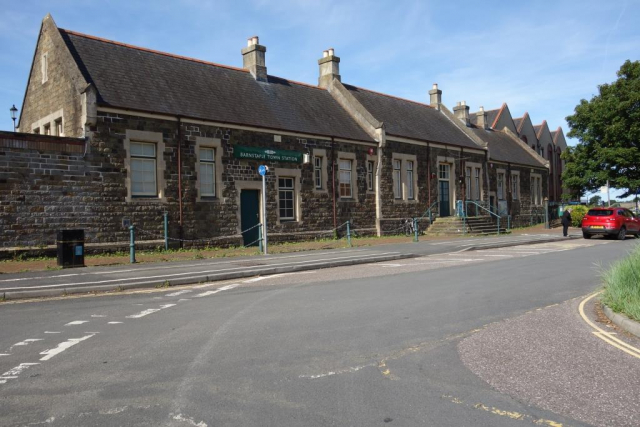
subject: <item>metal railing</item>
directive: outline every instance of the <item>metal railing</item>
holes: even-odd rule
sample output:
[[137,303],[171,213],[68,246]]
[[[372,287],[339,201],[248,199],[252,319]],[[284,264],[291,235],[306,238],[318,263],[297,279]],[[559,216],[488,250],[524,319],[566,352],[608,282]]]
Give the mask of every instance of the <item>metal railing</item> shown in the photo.
[[[470,204],[475,207],[476,217],[478,213],[478,208],[483,210],[487,212],[491,217],[495,217],[497,222],[497,234],[500,235],[501,221],[501,216],[491,211],[490,207],[489,205],[489,209],[474,201],[468,200],[464,200],[464,207],[461,211],[460,217],[462,218],[463,222],[463,233],[466,233],[467,228],[469,227],[468,218],[467,212]],[[507,218],[507,232],[510,227],[510,215]]]

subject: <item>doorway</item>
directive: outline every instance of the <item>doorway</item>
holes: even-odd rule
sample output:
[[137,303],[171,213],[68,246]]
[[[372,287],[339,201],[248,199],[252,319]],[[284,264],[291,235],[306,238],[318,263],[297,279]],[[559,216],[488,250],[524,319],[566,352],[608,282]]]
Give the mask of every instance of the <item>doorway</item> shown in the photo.
[[450,202],[450,164],[439,164],[439,176],[438,189],[439,213],[440,217],[446,217],[451,215]]
[[260,222],[259,190],[241,190],[241,230],[248,230],[242,233],[244,246],[245,245],[257,246],[259,238],[260,238],[259,229],[256,225]]

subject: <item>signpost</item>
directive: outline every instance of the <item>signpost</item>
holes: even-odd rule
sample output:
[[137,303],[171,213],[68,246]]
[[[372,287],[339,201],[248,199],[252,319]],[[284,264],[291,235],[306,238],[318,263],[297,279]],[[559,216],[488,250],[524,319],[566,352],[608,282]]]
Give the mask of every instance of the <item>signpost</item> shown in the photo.
[[266,198],[266,175],[268,171],[268,167],[265,165],[259,165],[258,172],[262,178],[262,212],[263,216],[262,231],[263,246],[264,250],[264,255],[267,255],[267,221]]

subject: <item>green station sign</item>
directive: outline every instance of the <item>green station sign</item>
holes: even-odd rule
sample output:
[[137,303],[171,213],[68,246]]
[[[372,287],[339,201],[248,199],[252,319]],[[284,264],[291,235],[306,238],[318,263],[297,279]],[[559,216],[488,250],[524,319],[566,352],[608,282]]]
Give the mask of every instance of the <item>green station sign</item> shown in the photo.
[[280,150],[265,148],[251,147],[235,145],[234,148],[234,157],[238,159],[257,160],[263,160],[294,163],[302,163],[302,153],[300,152],[288,150]]

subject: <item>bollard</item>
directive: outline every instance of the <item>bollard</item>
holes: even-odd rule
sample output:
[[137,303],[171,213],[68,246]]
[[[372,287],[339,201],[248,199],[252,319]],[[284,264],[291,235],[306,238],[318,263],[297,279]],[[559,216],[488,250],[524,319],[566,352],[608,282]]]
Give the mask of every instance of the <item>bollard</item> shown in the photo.
[[348,246],[351,247],[352,247],[351,238],[350,225],[350,221],[349,219],[346,223],[347,232],[347,236]]
[[417,218],[413,218],[414,236],[414,242],[418,242],[418,223]]
[[135,254],[135,227],[136,226],[132,225],[129,227],[130,233],[130,263],[136,263]]
[[263,245],[262,224],[260,224],[258,225],[259,237],[259,241],[258,239],[259,247],[259,252],[262,253],[263,251]]
[[168,250],[169,246],[168,229],[168,212],[165,212],[163,216],[164,216],[164,239],[165,251]]

